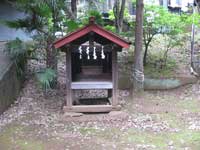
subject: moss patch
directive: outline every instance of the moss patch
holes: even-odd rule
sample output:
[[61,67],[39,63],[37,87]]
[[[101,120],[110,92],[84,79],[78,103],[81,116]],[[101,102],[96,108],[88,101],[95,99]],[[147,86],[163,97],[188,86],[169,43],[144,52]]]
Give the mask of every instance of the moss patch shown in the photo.
[[190,99],[192,100],[188,100],[180,101],[178,102],[177,107],[181,108],[185,110],[187,110],[191,112],[199,112],[200,110],[200,105],[198,101],[194,99]]
[[174,141],[174,145],[179,148],[185,147],[189,147],[188,146],[195,148],[193,150],[197,150],[196,148],[200,149],[200,142],[199,144],[200,138],[200,132],[196,132],[188,130],[184,130],[178,133],[173,133],[168,135],[168,138],[173,141]]
[[23,136],[20,134],[24,131],[24,127],[16,125],[9,125],[0,135],[0,149],[5,150],[3,149],[8,150],[16,149],[23,150],[43,150],[44,148],[44,146],[41,141],[38,141],[26,138],[25,135]]
[[127,134],[123,137],[123,140],[131,144],[131,143],[140,144],[149,145],[153,145],[157,148],[159,147],[161,149],[165,149],[167,145],[166,142],[165,138],[162,135],[156,134],[149,132],[150,133],[146,132],[143,132],[131,129],[130,129]]
[[189,130],[185,130],[180,132],[174,133],[159,133],[143,132],[131,129],[130,129],[126,135],[125,136],[124,135],[122,140],[126,141],[126,142],[131,144],[135,143],[136,144],[153,145],[157,148],[154,149],[167,149],[167,146],[168,148],[170,142],[172,142],[172,146],[175,146],[177,150],[181,149],[185,147],[192,147],[195,149],[193,150],[198,150],[195,148],[200,148],[200,142],[199,144],[200,138],[200,133],[196,132],[193,132]]
[[169,124],[170,128],[183,128],[184,126],[184,121],[179,118],[176,114],[172,113],[161,113],[163,114],[159,114],[160,120],[165,121]]

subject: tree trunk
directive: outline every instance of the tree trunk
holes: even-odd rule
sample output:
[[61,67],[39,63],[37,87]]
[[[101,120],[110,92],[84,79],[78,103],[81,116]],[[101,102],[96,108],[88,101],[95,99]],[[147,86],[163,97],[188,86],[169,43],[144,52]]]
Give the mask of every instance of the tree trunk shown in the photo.
[[198,13],[200,13],[200,1],[198,0],[194,0],[194,3],[197,7]]
[[[150,44],[152,40],[155,35],[156,34],[151,34],[153,35],[146,36],[148,37],[143,39],[143,40],[145,48],[145,50],[143,60],[143,65],[146,66],[147,62],[148,51]],[[145,30],[143,30],[143,35],[145,38],[145,33],[144,35]]]
[[70,5],[71,4],[69,7],[68,5],[66,9],[65,10],[66,15],[67,13],[67,17],[73,20],[76,20],[77,18],[77,0],[71,0],[71,1]]
[[123,24],[124,15],[125,7],[126,0],[121,0],[121,2],[120,4],[120,0],[115,0],[113,10],[115,18],[115,22],[116,32],[118,33],[122,32]]
[[[48,43],[47,41],[46,56],[46,67],[49,68],[53,69],[56,73],[57,74],[57,66],[58,62],[57,55],[57,48],[56,50],[53,46],[52,48],[52,43],[50,40]],[[56,88],[57,84],[57,76],[56,77],[52,83],[51,84],[52,88]]]
[[71,0],[71,10],[74,16],[74,18],[77,18],[77,0]]
[[145,45],[145,50],[144,54],[143,61],[144,66],[146,66],[147,62],[147,57],[148,47],[149,46]]
[[133,82],[134,89],[137,91],[142,91],[143,89],[144,76],[143,71],[143,67],[142,52],[143,42],[142,44],[143,34],[143,11],[144,5],[143,0],[137,0],[136,3],[136,19],[135,36],[135,44],[134,59]]
[[55,48],[52,48],[48,50],[47,53],[47,59],[46,64],[47,68],[50,68],[56,71],[57,73],[57,61],[58,63],[57,58],[57,52]]
[[119,32],[122,32],[123,24],[124,16],[125,6],[126,0],[122,0],[121,5],[119,16]]
[[52,46],[53,40],[54,42],[56,38],[55,36],[55,32],[60,28],[57,25],[57,21],[58,15],[57,17],[54,9],[52,11],[53,24],[53,28],[52,35],[49,35],[47,42],[47,48],[46,52],[47,58],[46,64],[47,68],[50,68],[56,72],[56,76],[52,83],[51,82],[51,87],[54,88],[58,87],[57,86],[57,75],[58,69],[57,71],[58,65],[57,67],[58,63],[58,56],[57,49],[56,49]]
[[159,3],[162,7],[163,5],[163,0],[159,0]]

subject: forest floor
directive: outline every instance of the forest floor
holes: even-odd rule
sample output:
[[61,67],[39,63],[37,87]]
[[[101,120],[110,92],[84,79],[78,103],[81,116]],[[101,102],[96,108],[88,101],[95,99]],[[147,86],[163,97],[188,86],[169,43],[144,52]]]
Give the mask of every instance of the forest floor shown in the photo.
[[65,90],[61,85],[58,90],[50,90],[45,96],[42,90],[38,86],[34,78],[30,78],[26,82],[18,100],[4,114],[0,116],[0,150],[86,150],[110,150],[114,149],[121,150],[176,150],[200,150],[200,84],[189,85],[176,89],[168,91],[147,91],[133,95],[133,99],[128,91],[120,91],[120,98],[123,106],[121,112],[110,114],[86,114],[78,119],[77,118],[69,120],[62,112],[62,107],[64,100]]

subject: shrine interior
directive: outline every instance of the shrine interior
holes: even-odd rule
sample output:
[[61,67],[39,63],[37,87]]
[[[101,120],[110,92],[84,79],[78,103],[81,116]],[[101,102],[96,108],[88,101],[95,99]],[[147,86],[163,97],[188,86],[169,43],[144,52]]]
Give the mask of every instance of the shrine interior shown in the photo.
[[72,61],[72,82],[91,81],[108,81],[112,82],[112,52],[113,51],[109,50],[109,47],[101,45],[95,42],[94,41],[94,45],[91,46],[90,47],[88,43],[85,43],[76,48],[78,49],[73,51],[72,51],[71,55]]

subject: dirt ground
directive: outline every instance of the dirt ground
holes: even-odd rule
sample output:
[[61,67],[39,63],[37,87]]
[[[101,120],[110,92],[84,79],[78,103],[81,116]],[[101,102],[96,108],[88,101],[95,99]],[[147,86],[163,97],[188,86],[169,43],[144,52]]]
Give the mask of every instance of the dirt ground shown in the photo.
[[30,78],[25,84],[20,96],[14,105],[2,115],[0,117],[0,150],[85,150],[110,150],[114,149],[121,150],[200,150],[200,87],[199,83],[182,87],[178,89],[167,91],[147,91],[133,95],[132,99],[129,91],[119,91],[120,102],[122,105],[122,111],[118,113],[106,114],[86,114],[80,118],[70,119],[63,114],[62,109],[65,94],[63,86],[61,85],[58,90],[51,90],[45,95],[33,78]]
[[62,110],[65,98],[65,69],[64,62],[59,63],[59,88],[56,90],[49,90],[45,95],[31,72],[43,67],[45,63],[43,62],[39,65],[32,62],[28,68],[31,68],[30,72],[18,99],[4,114],[0,115],[0,150],[111,150],[115,149],[118,150],[200,150],[200,86],[199,82],[195,84],[182,87],[177,89],[166,91],[146,91],[136,94],[126,90],[120,90],[119,93],[120,104],[122,105],[122,109],[119,113],[115,112],[110,114],[85,114],[80,117],[70,118],[65,116]]

